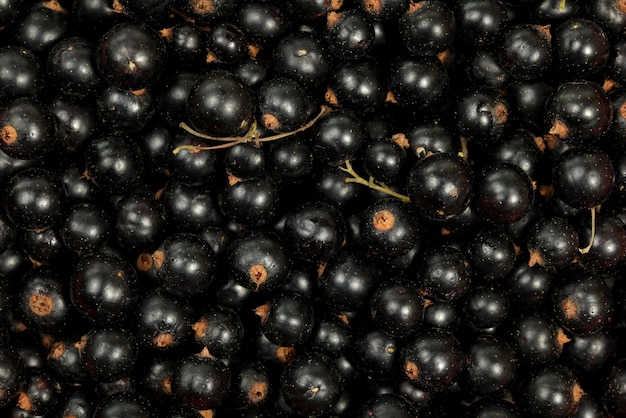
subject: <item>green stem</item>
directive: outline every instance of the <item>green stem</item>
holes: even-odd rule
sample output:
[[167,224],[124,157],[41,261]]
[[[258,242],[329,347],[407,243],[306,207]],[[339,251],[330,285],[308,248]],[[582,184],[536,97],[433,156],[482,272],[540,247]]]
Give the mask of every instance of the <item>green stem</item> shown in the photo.
[[596,221],[596,207],[592,207],[594,208],[591,208],[591,236],[589,244],[585,247],[578,250],[581,254],[585,254],[589,252],[593,245],[595,236],[596,224],[595,219]]
[[392,190],[387,186],[381,183],[377,182],[371,177],[367,180],[360,176],[353,168],[349,160],[345,160],[345,167],[341,166],[339,168],[343,171],[351,175],[344,180],[347,183],[356,183],[360,184],[389,195],[399,199],[406,203],[410,203],[410,198],[407,196],[396,192]]
[[257,126],[256,119],[253,123],[249,131],[244,136],[232,137],[217,137],[204,134],[195,130],[182,121],[179,125],[185,131],[195,136],[206,140],[224,142],[224,144],[211,146],[193,145],[182,145],[174,149],[173,153],[176,154],[183,150],[187,150],[192,152],[196,152],[226,148],[234,146],[242,143],[251,142],[255,142],[259,143],[273,141],[288,137],[304,131],[310,128],[322,117],[331,112],[331,108],[327,106],[322,106],[319,113],[312,119],[304,125],[292,131],[277,134],[262,138],[258,137]]

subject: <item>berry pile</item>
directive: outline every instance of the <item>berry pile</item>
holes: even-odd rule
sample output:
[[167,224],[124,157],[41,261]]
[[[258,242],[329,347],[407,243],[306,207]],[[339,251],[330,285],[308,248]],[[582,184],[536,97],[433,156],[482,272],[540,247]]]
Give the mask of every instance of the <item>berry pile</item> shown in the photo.
[[617,0],[0,0],[0,317],[0,417],[114,418],[415,417],[626,417],[626,4]]

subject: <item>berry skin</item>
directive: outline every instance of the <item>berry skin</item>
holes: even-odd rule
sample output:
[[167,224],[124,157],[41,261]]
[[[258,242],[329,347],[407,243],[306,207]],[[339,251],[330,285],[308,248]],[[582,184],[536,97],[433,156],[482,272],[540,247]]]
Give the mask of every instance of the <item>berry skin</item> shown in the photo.
[[403,372],[411,384],[422,390],[429,392],[440,392],[452,386],[460,377],[464,364],[464,354],[460,343],[451,332],[435,328],[423,329],[412,337],[402,349],[400,365]]

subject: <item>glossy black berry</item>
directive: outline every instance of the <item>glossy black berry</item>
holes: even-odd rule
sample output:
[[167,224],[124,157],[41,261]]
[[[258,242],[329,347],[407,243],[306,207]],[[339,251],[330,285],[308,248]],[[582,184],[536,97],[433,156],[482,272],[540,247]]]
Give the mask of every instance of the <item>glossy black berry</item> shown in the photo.
[[574,145],[590,145],[596,143],[609,129],[613,116],[613,109],[611,103],[602,87],[596,83],[589,81],[572,81],[559,84],[547,99],[545,106],[545,118],[550,133],[567,142]]
[[267,303],[256,308],[255,312],[259,317],[261,321],[261,329],[266,338],[275,344],[282,346],[292,346],[302,344],[311,334],[315,320],[315,316],[313,308],[305,298],[296,294],[286,293],[279,293],[270,299]]
[[168,236],[161,244],[157,250],[152,253],[152,258],[160,281],[165,289],[179,296],[189,296],[198,294],[209,286],[214,279],[216,271],[216,257],[209,244],[196,234],[179,232]]
[[591,20],[579,18],[571,18],[560,25],[555,29],[551,40],[554,52],[554,62],[559,72],[570,77],[587,77],[601,70],[608,61],[610,50],[610,43],[606,34],[599,24]]
[[230,175],[222,186],[218,196],[218,204],[226,218],[238,223],[251,226],[257,226],[264,225],[274,220],[277,215],[281,204],[279,191],[274,181],[266,176],[248,180],[242,180]]
[[230,64],[238,62],[247,57],[247,50],[246,39],[244,34],[239,27],[231,23],[219,22],[212,26],[206,34],[206,45],[208,52],[206,60],[209,62],[216,62]]
[[489,165],[482,171],[475,186],[475,193],[472,200],[472,204],[480,215],[484,218],[499,224],[511,224],[522,219],[529,212],[534,200],[534,191],[531,179],[521,168],[510,163],[502,162],[497,162]]
[[161,242],[167,231],[167,216],[166,211],[160,201],[150,194],[143,192],[137,192],[125,195],[118,201],[115,207],[115,216],[112,220],[115,234],[117,241],[122,247],[132,252],[153,251]]
[[365,208],[360,217],[359,231],[362,242],[368,250],[378,257],[403,254],[410,250],[420,238],[419,222],[406,204],[397,199],[387,198],[378,200]]
[[184,404],[192,406],[197,409],[204,410],[213,408],[221,404],[225,398],[231,386],[231,375],[228,366],[220,360],[200,355],[193,355],[182,358],[178,361],[175,372],[172,377],[172,394]]
[[134,366],[137,358],[137,348],[135,338],[131,332],[123,328],[102,328],[98,327],[93,329],[84,336],[79,343],[81,354],[81,361],[84,369],[92,380],[96,382],[112,382],[130,373]]
[[505,33],[502,46],[498,58],[504,69],[517,79],[524,80],[536,79],[542,76],[548,69],[552,61],[553,52],[550,43],[551,34],[545,30],[547,28],[538,25],[524,24],[520,24],[509,28]]
[[537,264],[545,267],[549,269],[562,269],[574,262],[575,258],[578,254],[579,242],[579,238],[575,227],[565,219],[560,217],[549,217],[541,219],[535,223],[529,231],[527,241],[527,247],[530,254],[529,266]]
[[471,265],[465,254],[454,247],[443,245],[426,248],[415,261],[415,267],[417,282],[423,294],[427,297],[445,301],[453,301],[458,299],[464,295],[470,288],[472,276]]
[[456,30],[456,24],[453,12],[446,3],[436,0],[429,0],[424,2],[412,3],[405,13],[398,22],[401,40],[404,46],[411,54],[435,56],[449,48],[452,44]]
[[409,111],[424,110],[430,110],[442,104],[449,90],[449,76],[445,68],[439,60],[434,57],[418,57],[395,60],[387,77],[387,82],[391,96],[386,99],[398,104],[402,108]]
[[566,417],[570,416],[577,410],[580,399],[584,393],[579,383],[571,370],[564,366],[554,364],[546,367],[536,372],[524,386],[520,397],[520,401],[529,413],[539,416],[552,417]]
[[145,347],[161,350],[169,350],[183,343],[191,333],[191,308],[184,304],[182,299],[157,288],[142,296],[137,303],[135,315],[135,334],[139,344]]
[[42,331],[60,333],[72,322],[72,310],[67,288],[55,270],[49,267],[44,266],[32,270],[24,276],[18,287],[18,292],[15,299],[16,306],[24,321],[31,326]]
[[47,60],[47,69],[48,75],[56,88],[62,94],[77,99],[82,98],[94,93],[100,82],[100,76],[95,62],[93,45],[86,39],[81,37],[65,38],[56,43],[49,53]]
[[501,37],[508,25],[510,20],[505,4],[499,0],[463,0],[457,2],[455,11],[456,27],[459,37],[463,42],[472,45],[490,45],[501,39]]
[[140,394],[131,392],[121,392],[112,394],[100,400],[95,406],[93,414],[93,418],[112,418],[119,415],[120,413],[139,418],[151,418],[157,415],[149,400]]
[[509,125],[509,119],[510,107],[505,97],[496,92],[483,87],[478,89],[463,93],[456,103],[455,120],[456,118],[456,126],[460,134],[464,136],[471,142],[484,146],[496,143],[502,139],[506,129]]
[[128,137],[114,134],[109,134],[91,139],[87,145],[85,155],[86,175],[101,189],[111,194],[123,193],[128,191],[140,182],[143,171],[143,161],[141,157],[141,152],[137,144]]
[[22,97],[11,102],[0,110],[0,150],[12,157],[22,159],[33,159],[41,157],[52,150],[57,146],[57,140],[55,135],[54,118],[48,107],[28,97]]
[[243,287],[256,291],[264,291],[268,292],[277,289],[286,281],[292,263],[283,244],[275,235],[259,231],[242,235],[230,244],[226,256],[228,269],[227,274]]
[[378,277],[371,263],[361,254],[355,250],[348,250],[341,252],[329,260],[322,273],[319,283],[319,293],[323,301],[330,306],[338,310],[342,310],[353,311],[367,303],[368,297],[373,289]]
[[308,106],[308,100],[299,84],[291,79],[283,77],[268,79],[262,84],[257,91],[257,105],[259,117],[259,122],[267,129],[276,132],[287,132],[295,130],[303,125],[306,121]]
[[401,349],[400,369],[404,374],[411,384],[422,390],[430,392],[440,392],[452,386],[460,377],[464,366],[465,358],[463,350],[458,340],[451,332],[436,328],[427,328],[420,331],[408,341]]
[[25,96],[33,96],[39,93],[43,86],[43,76],[40,62],[32,51],[14,46],[6,46],[0,49],[0,97],[7,98],[15,98]]
[[244,339],[244,326],[240,316],[237,312],[230,308],[222,305],[209,305],[204,308],[200,316],[196,318],[191,326],[193,333],[193,338],[196,344],[201,350],[206,349],[211,356],[222,359],[230,359],[244,348],[242,344]]
[[545,365],[554,362],[561,354],[563,350],[563,345],[569,341],[569,339],[562,329],[546,314],[538,312],[524,314],[515,320],[509,330],[509,341],[511,345],[515,350],[522,364],[529,365]]
[[592,208],[600,204],[610,196],[615,179],[614,167],[608,155],[604,152],[599,150],[580,148],[576,148],[567,151],[561,155],[555,164],[553,172],[553,182],[555,189],[555,194],[564,202],[570,206],[581,209]]
[[357,60],[364,57],[372,48],[375,35],[374,27],[368,18],[358,10],[354,9],[346,12],[331,12],[327,20],[328,24],[325,34],[325,40],[331,53],[341,60]]
[[93,204],[85,203],[75,205],[69,209],[65,220],[61,226],[60,233],[64,244],[70,249],[79,253],[95,251],[104,245],[110,237],[112,228],[110,216],[103,208]]
[[381,283],[377,286],[372,293],[370,300],[370,314],[374,323],[378,329],[391,336],[400,338],[408,336],[417,331],[422,323],[425,306],[425,302],[419,291],[418,287],[413,283],[403,280],[392,280]]
[[297,258],[309,261],[326,261],[336,255],[344,244],[346,233],[346,227],[343,215],[333,206],[324,202],[310,202],[295,208],[286,215],[283,233],[285,242],[292,250]]
[[339,370],[329,358],[320,354],[311,353],[300,356],[284,368],[280,376],[280,390],[287,404],[300,414],[322,414],[331,411],[333,407],[340,397],[344,387],[344,379]]
[[613,307],[609,289],[605,281],[601,279],[590,277],[575,277],[558,284],[552,291],[552,305],[554,312],[554,319],[566,330],[574,334],[591,334],[599,331],[608,324],[612,316]]
[[92,321],[98,323],[119,322],[126,316],[135,305],[138,295],[138,281],[136,272],[128,262],[116,256],[99,252],[95,252],[82,256],[72,273],[70,287],[70,295],[72,302],[79,312]]
[[187,101],[187,115],[194,128],[207,135],[225,137],[245,134],[250,128],[255,110],[255,102],[251,92],[234,74],[223,70],[211,70],[198,79],[189,93]]
[[24,169],[11,178],[6,187],[3,202],[8,219],[17,227],[29,230],[38,230],[47,228],[57,224],[63,217],[66,200],[65,192],[61,183],[54,173],[41,168]]
[[164,41],[154,30],[144,26],[132,23],[121,23],[108,30],[100,40],[96,48],[96,64],[102,76],[110,83],[122,89],[138,90],[148,86],[157,80],[163,68],[166,58],[166,50]]
[[519,364],[517,356],[512,347],[504,341],[496,337],[488,335],[484,335],[476,338],[471,342],[466,350],[466,363],[464,373],[465,382],[472,392],[480,396],[488,396],[501,394],[512,386],[518,376]]
[[413,205],[427,218],[435,220],[443,220],[460,214],[468,207],[473,191],[473,172],[470,166],[461,158],[451,153],[437,153],[421,159],[412,167],[408,179],[407,192]]

